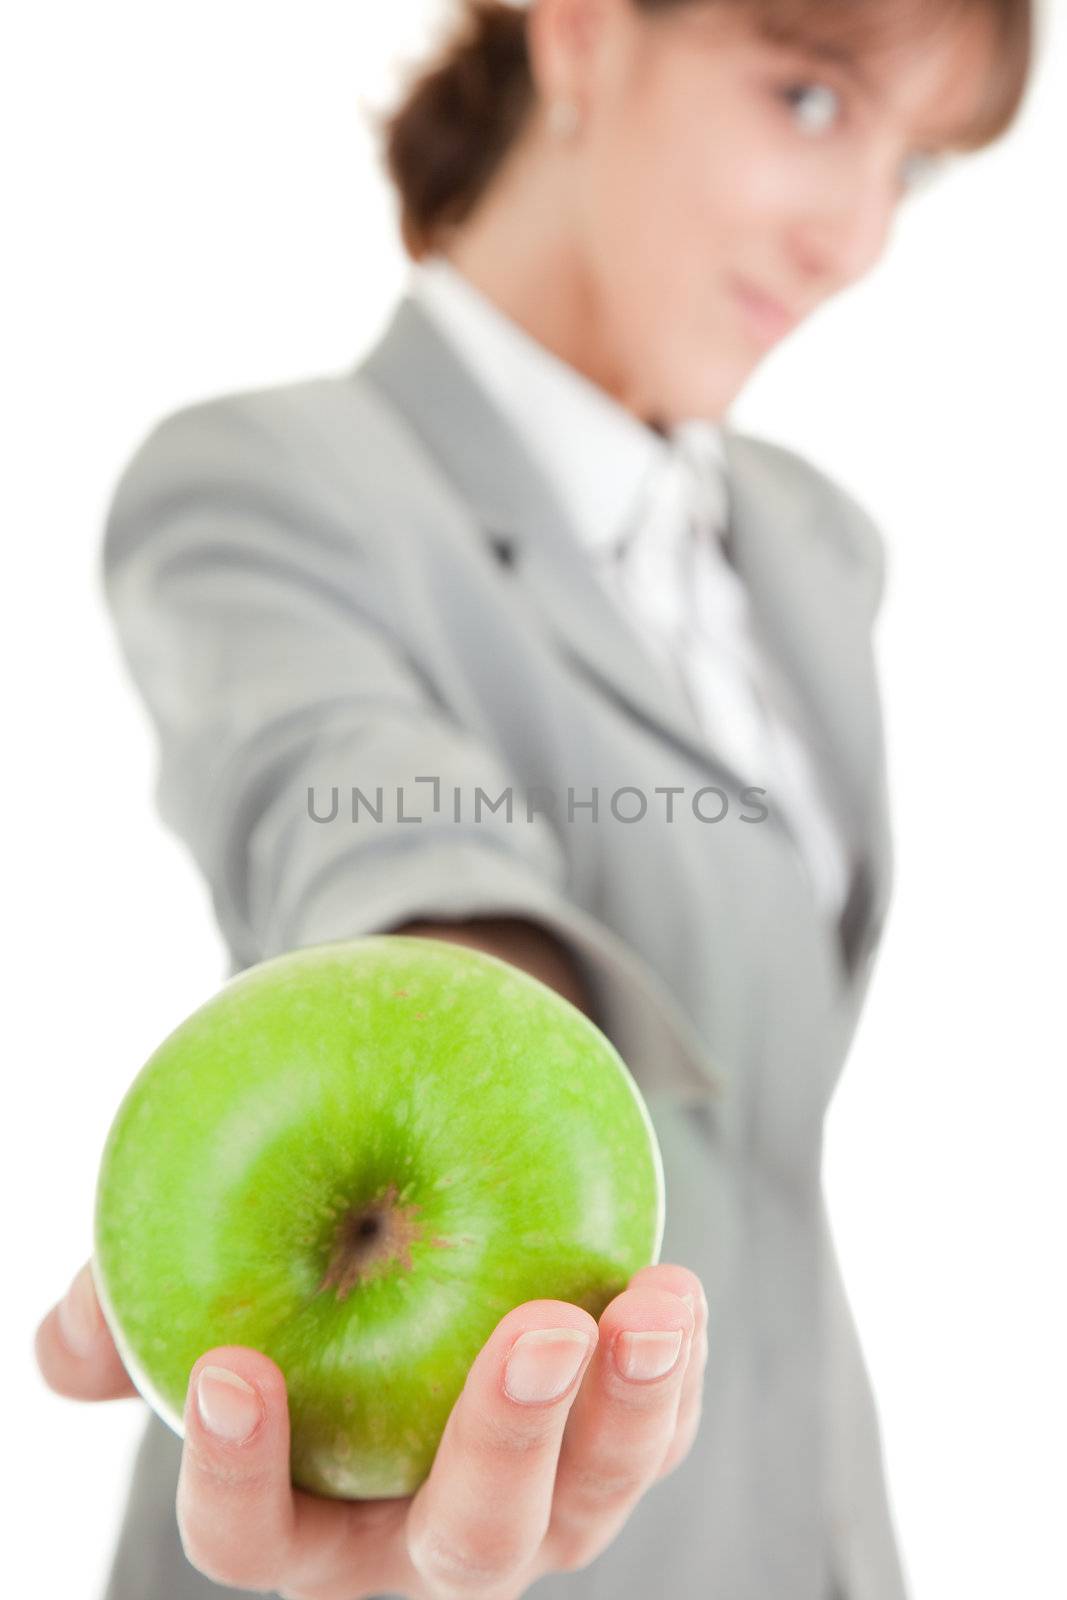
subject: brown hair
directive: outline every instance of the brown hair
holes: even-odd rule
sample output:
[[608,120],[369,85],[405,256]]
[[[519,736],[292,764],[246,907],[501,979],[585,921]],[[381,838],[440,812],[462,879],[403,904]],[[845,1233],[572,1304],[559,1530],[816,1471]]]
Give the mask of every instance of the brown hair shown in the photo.
[[[435,247],[443,233],[462,222],[473,210],[534,106],[535,92],[526,46],[526,11],[507,0],[460,0],[462,10],[458,23],[407,85],[402,102],[380,121],[386,168],[400,195],[400,232],[406,251],[416,260]],[[1025,95],[1034,52],[1034,0],[630,0],[639,11],[653,13],[686,4],[718,4],[749,12],[761,35],[781,43],[826,44],[857,58],[900,40],[985,12],[991,14],[999,35],[994,66],[979,113],[954,146],[971,152],[993,143],[1013,124]]]

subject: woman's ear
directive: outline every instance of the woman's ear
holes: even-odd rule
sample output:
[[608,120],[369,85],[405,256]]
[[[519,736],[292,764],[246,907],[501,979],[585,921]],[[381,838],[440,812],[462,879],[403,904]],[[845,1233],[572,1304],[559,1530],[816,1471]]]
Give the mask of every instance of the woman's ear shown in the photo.
[[527,48],[532,78],[540,98],[547,104],[562,98],[576,101],[581,109],[596,73],[597,57],[616,31],[634,23],[635,9],[632,0],[533,0],[527,14]]

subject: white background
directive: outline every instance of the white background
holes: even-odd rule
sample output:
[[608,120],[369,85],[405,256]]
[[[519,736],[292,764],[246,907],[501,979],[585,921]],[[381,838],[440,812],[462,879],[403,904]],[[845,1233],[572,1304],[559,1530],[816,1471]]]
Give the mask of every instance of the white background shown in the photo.
[[[39,5],[24,10],[0,54],[5,204],[3,422],[6,859],[4,863],[7,1313],[3,1323],[8,1509],[19,1508],[5,1540],[6,1585],[19,1595],[94,1600],[104,1579],[141,1419],[141,1401],[85,1407],[51,1395],[32,1362],[32,1330],[89,1252],[95,1165],[120,1095],[152,1047],[225,978],[224,955],[198,874],[153,813],[154,753],[146,720],[118,661],[96,578],[106,497],[131,450],[159,416],[196,397],[349,367],[380,328],[405,271],[388,192],[360,106],[389,98],[394,61],[419,52],[437,5],[228,0]],[[846,1273],[879,1396],[894,1502],[916,1600],[1063,1596],[1064,1259],[1063,832],[1065,242],[1062,199],[1067,127],[1067,21],[1061,8],[1018,131],[906,208],[884,266],[774,352],[733,412],[740,425],[803,450],[858,495],[885,529],[891,578],[879,634],[898,855],[896,896],[863,1025],[829,1121],[827,1180]]]

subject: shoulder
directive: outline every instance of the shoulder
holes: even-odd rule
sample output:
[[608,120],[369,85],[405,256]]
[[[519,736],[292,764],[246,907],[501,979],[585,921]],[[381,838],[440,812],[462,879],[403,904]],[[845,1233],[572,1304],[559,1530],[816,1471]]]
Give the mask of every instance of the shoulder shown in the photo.
[[309,534],[317,529],[346,543],[373,541],[377,532],[412,526],[424,519],[409,514],[420,506],[433,507],[438,517],[463,516],[463,508],[413,432],[372,387],[348,371],[267,387],[229,392],[186,404],[157,420],[135,446],[115,482],[108,511],[105,559],[113,559],[120,552],[128,532],[171,508],[209,502],[218,507],[243,507]]
[[772,440],[728,430],[725,439],[732,478],[742,490],[759,499],[765,514],[802,525],[805,531],[841,569],[864,591],[872,613],[877,612],[884,594],[887,570],[887,552],[884,534],[861,500],[829,471],[798,452]]
[[399,467],[410,469],[413,443],[388,407],[378,401],[370,387],[344,372],[267,387],[229,392],[186,404],[159,419],[138,442],[118,479],[117,494],[152,481],[158,484],[219,481],[252,471],[272,484],[319,482],[362,468],[369,478]]

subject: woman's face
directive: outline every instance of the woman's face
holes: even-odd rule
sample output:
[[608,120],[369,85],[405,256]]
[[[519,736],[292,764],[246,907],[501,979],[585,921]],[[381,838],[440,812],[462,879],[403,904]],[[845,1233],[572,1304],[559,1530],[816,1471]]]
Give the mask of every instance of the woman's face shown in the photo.
[[[864,276],[883,253],[895,211],[932,158],[964,126],[983,92],[989,60],[989,29],[984,17],[864,65],[861,83],[846,65],[762,40],[734,7],[696,4],[643,14],[625,0],[590,0],[598,22],[572,63],[583,126],[573,149],[573,226],[590,308],[590,361],[598,381],[638,415],[672,421],[697,415],[720,417],[768,349],[827,299]],[[778,314],[750,296],[766,296],[784,309]]]

